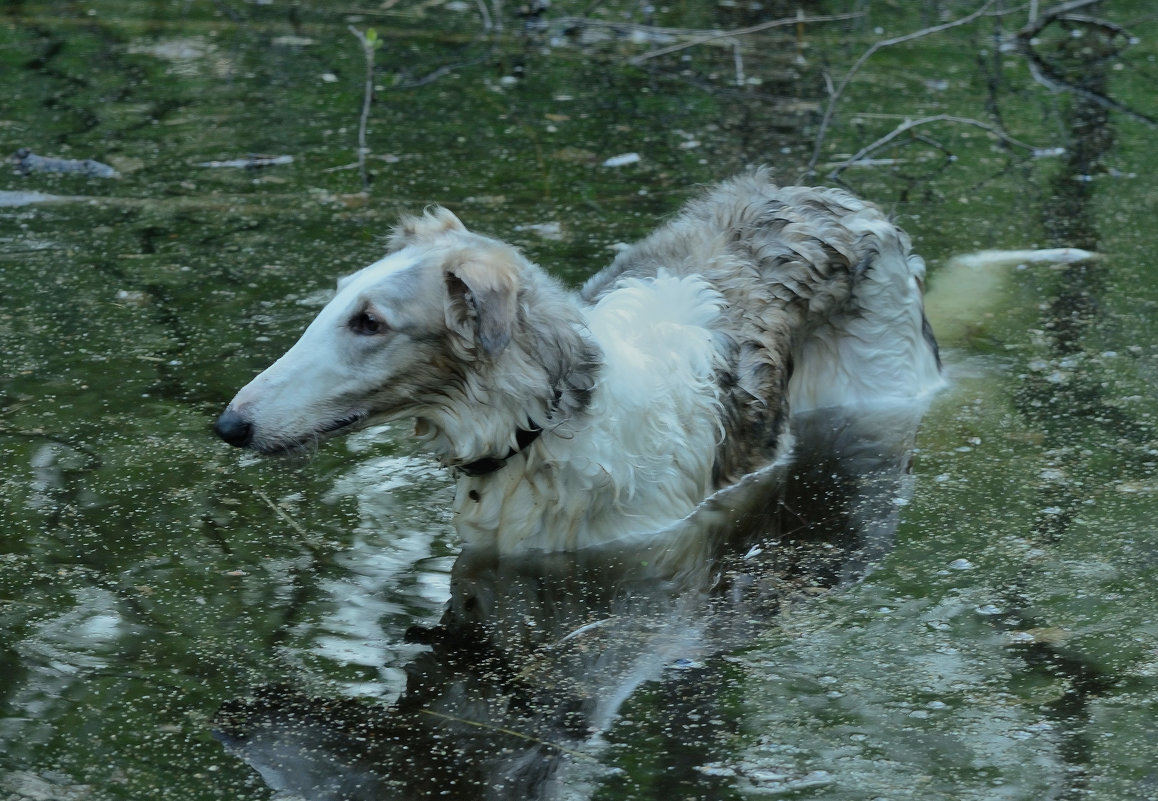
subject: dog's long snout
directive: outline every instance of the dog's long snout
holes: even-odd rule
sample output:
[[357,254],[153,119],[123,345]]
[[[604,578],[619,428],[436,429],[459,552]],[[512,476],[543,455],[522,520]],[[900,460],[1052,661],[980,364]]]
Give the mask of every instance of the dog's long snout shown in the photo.
[[217,420],[213,427],[214,432],[223,440],[232,446],[245,447],[250,444],[253,438],[253,423],[232,409],[226,409]]

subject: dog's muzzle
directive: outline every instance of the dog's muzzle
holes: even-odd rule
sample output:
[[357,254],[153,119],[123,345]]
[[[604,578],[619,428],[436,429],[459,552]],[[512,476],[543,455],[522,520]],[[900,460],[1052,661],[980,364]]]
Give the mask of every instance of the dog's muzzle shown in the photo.
[[232,409],[226,409],[215,422],[213,429],[218,436],[228,444],[238,447],[246,447],[252,443],[254,432],[253,423]]

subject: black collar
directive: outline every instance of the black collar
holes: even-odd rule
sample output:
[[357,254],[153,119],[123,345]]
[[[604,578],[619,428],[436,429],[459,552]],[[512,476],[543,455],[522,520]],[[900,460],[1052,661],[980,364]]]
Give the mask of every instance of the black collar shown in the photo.
[[523,451],[542,435],[542,429],[538,427],[530,429],[517,429],[516,434],[516,446],[509,451],[504,457],[485,457],[469,463],[456,466],[459,470],[468,476],[475,477],[488,475],[497,471],[503,467],[510,458]]

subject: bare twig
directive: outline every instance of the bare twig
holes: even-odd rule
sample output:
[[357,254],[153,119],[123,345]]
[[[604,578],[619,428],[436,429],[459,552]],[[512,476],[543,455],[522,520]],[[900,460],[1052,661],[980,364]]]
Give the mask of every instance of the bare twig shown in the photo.
[[477,0],[477,4],[483,24],[483,29],[485,33],[489,33],[493,28],[494,26],[486,0]]
[[[502,0],[493,0],[493,13],[487,0],[475,0],[482,23],[482,31],[472,37],[469,44],[473,45],[480,41],[502,33],[504,25],[503,18]],[[412,89],[426,86],[459,69],[481,63],[489,56],[485,53],[478,57],[441,66],[419,78],[408,80],[397,80],[389,88],[394,91]]]
[[310,539],[308,532],[296,521],[292,518],[265,493],[259,489],[255,489],[255,494],[260,498],[284,521],[306,542]]
[[485,56],[465,61],[444,65],[419,78],[398,83],[391,88],[396,91],[421,87],[430,84],[459,69],[481,63]]
[[864,12],[808,17],[797,16],[778,19],[743,28],[725,31],[716,31],[701,35],[691,41],[649,51],[628,60],[630,64],[637,65],[647,60],[723,38],[743,36],[778,27],[800,24],[838,21],[862,17]]
[[359,126],[357,159],[362,186],[364,192],[369,190],[369,178],[366,167],[366,156],[368,151],[366,143],[366,135],[373,94],[374,53],[377,48],[381,46],[381,41],[377,36],[376,30],[372,28],[365,33],[350,25],[348,29],[359,41],[362,47],[366,64],[365,74],[364,93]]
[[814,172],[827,131],[839,100],[853,77],[869,58],[883,48],[910,41],[970,23],[981,17],[997,0],[987,0],[979,8],[964,17],[897,37],[877,41],[865,51],[849,70],[831,94],[819,127],[812,156],[808,164],[807,173]]
[[889,133],[863,148],[847,159],[835,165],[828,175],[829,179],[834,179],[844,170],[856,164],[905,133],[921,126],[939,122],[944,122],[974,126],[985,130],[997,136],[1001,141],[1016,147],[1037,153],[1050,152],[1023,142],[1011,136],[995,126],[975,119],[943,114],[911,120],[906,120]]

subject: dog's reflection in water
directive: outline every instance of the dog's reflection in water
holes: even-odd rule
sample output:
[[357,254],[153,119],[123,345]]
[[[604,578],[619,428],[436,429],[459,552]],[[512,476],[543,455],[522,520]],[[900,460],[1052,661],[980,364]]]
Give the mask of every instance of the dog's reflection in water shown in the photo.
[[554,797],[560,785],[572,786],[598,760],[598,734],[608,726],[622,703],[641,683],[664,676],[664,667],[694,662],[742,645],[774,624],[779,604],[853,582],[888,551],[910,480],[908,465],[920,408],[893,409],[843,415],[828,409],[794,419],[795,459],[753,474],[707,500],[694,515],[644,545],[538,556],[500,557],[488,553],[462,552],[452,570],[452,596],[439,626],[409,633],[430,648],[406,667],[406,692],[390,707],[357,700],[307,697],[286,686],[260,688],[252,697],[226,702],[215,720],[217,734],[229,750],[251,764],[273,790],[312,801],[347,799],[528,799]]

